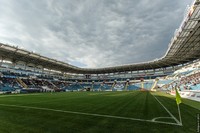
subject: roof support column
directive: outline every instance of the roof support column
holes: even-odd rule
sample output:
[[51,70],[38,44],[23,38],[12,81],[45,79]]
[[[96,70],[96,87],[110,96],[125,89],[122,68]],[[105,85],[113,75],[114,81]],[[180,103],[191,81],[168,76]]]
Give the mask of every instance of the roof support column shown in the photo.
[[175,67],[173,65],[172,67],[173,71],[175,71]]
[[51,69],[48,69],[48,73],[50,76],[51,70]]
[[2,66],[4,58],[2,57],[0,57],[1,59],[0,66]]
[[15,68],[16,64],[16,60],[13,60],[12,63],[12,67]]
[[36,65],[35,64],[33,68],[35,69],[32,71],[36,72]]
[[24,67],[25,71],[27,67],[27,63],[25,62]]
[[44,73],[44,66],[42,69],[42,76]]

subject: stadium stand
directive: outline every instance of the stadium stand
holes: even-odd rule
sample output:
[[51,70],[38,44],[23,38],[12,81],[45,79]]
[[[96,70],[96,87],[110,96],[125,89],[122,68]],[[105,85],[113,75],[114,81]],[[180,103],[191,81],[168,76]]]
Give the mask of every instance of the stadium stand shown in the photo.
[[192,4],[191,8],[185,16],[183,21],[180,26],[175,32],[174,36],[170,41],[168,49],[166,53],[162,58],[147,62],[117,66],[96,69],[88,68],[81,68],[53,59],[16,47],[1,43],[0,44],[0,56],[1,60],[0,67],[0,92],[7,92],[16,93],[21,92],[25,93],[34,92],[43,92],[66,91],[127,91],[144,89],[145,90],[152,90],[173,91],[176,86],[181,91],[200,91],[200,76],[199,72],[200,68],[200,64],[199,60],[200,56],[200,47],[199,42],[200,30],[200,12],[199,1],[197,0]]

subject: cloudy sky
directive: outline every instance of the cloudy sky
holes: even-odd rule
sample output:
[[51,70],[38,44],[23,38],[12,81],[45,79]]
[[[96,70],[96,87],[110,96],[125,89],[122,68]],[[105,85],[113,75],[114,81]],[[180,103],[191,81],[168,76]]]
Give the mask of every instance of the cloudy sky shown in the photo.
[[183,18],[185,10],[188,4],[191,4],[192,0],[111,0],[0,0],[0,42],[6,43],[38,53],[42,55],[69,63],[81,67],[89,67],[96,68],[117,65],[148,61],[162,57],[165,53],[176,28],[178,28]]

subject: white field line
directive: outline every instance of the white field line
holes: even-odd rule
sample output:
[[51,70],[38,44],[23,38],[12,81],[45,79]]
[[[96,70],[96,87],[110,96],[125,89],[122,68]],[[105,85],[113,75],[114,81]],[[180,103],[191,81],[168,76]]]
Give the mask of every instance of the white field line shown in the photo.
[[[168,96],[164,96],[169,98],[171,99],[174,99],[174,96],[170,95],[166,95]],[[190,104],[186,104],[191,107],[192,107]],[[181,97],[181,99],[187,99],[182,97]],[[200,111],[200,109],[196,108],[194,109],[196,109]],[[193,108],[194,108],[195,107],[193,107]]]
[[157,118],[153,118],[152,121],[156,121],[158,119],[175,119],[171,117],[155,117]]
[[171,115],[173,114],[160,102],[153,94],[153,96],[158,102],[168,113],[176,122],[178,125],[183,125],[173,116],[175,115]]
[[13,95],[0,95],[0,97],[10,97],[23,96],[31,96],[40,95],[44,95],[42,94],[15,94]]
[[13,107],[19,108],[32,109],[39,110],[48,111],[59,112],[64,113],[75,114],[80,115],[93,116],[98,117],[111,118],[120,119],[127,120],[138,121],[145,122],[158,123],[162,124],[173,125],[180,126],[179,124],[175,123],[168,122],[156,121],[150,120],[140,119],[127,117],[115,116],[110,115],[96,114],[90,113],[78,112],[72,111],[60,110],[56,109],[44,108],[38,107],[26,106],[16,105],[0,104],[0,106]]

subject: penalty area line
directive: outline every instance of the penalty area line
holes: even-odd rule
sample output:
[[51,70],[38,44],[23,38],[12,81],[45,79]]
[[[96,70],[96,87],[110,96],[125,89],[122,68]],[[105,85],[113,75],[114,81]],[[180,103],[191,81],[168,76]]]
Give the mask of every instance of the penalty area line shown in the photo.
[[149,120],[135,118],[125,117],[119,116],[107,115],[99,114],[87,113],[81,112],[69,111],[56,109],[46,108],[36,107],[30,106],[14,105],[4,104],[0,104],[0,106],[11,107],[21,108],[30,109],[40,110],[47,111],[59,112],[63,113],[74,114],[78,115],[93,116],[97,117],[112,118],[126,120],[138,121],[145,122],[155,123],[162,124],[173,125],[177,126],[181,126],[180,124],[168,122],[161,121]]

